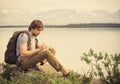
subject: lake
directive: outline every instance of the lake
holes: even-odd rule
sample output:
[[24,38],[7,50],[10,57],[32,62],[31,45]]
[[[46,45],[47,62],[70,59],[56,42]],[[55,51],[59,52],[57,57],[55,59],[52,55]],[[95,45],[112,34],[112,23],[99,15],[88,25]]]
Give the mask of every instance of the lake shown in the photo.
[[[80,58],[84,52],[88,52],[91,47],[95,52],[108,52],[108,54],[120,53],[120,28],[45,28],[45,30],[41,32],[41,34],[37,37],[39,41],[43,42],[49,46],[50,47],[52,47],[56,49],[56,56],[61,63],[63,65],[67,68],[78,72],[82,73],[88,70],[89,68],[85,63],[80,60]],[[12,35],[14,31],[19,30],[25,30],[28,28],[0,28],[0,37],[1,35],[0,46],[1,46],[0,49],[1,53],[0,58],[0,62],[3,62],[4,58],[4,52],[6,48],[7,43],[10,38]]]

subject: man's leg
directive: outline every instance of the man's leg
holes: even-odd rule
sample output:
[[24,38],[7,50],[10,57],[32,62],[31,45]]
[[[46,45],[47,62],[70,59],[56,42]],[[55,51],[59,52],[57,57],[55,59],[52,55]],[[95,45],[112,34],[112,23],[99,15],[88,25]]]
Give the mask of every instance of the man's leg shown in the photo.
[[36,55],[29,58],[27,58],[21,59],[21,66],[24,70],[25,69],[33,67],[39,62],[43,61],[45,58],[51,66],[57,71],[61,71],[64,75],[65,74],[69,72],[63,68],[63,67],[55,57],[53,52],[51,52],[55,50],[49,49],[41,53],[37,54]]

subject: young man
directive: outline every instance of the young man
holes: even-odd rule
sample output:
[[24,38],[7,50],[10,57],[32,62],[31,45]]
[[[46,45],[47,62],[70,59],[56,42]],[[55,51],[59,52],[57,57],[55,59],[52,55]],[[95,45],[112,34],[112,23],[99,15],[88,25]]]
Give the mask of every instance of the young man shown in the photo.
[[16,52],[18,57],[17,61],[17,65],[19,69],[26,71],[30,68],[35,67],[37,63],[39,63],[40,61],[41,65],[45,63],[45,59],[56,71],[61,71],[65,77],[66,76],[69,74],[69,71],[64,68],[55,57],[54,54],[55,56],[55,50],[53,48],[49,48],[44,44],[38,43],[36,39],[36,38],[44,29],[44,27],[41,21],[39,20],[33,20],[28,29],[28,31],[30,38],[30,49],[28,49],[28,39],[29,39],[26,33],[21,33],[18,38],[17,41]]

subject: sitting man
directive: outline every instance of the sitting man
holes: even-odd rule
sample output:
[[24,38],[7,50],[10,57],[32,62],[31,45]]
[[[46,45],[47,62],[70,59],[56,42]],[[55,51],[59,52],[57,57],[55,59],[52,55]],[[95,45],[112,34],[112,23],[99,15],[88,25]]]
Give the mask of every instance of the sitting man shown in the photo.
[[[30,45],[28,45],[28,40],[29,39],[27,35],[28,34],[22,33],[20,34],[17,40],[16,52],[18,57],[17,61],[17,65],[20,70],[22,70],[26,71],[30,68],[35,67],[37,63],[41,63],[41,65],[44,64],[45,60],[46,61],[57,71],[61,71],[65,77],[66,76],[69,74],[69,71],[64,68],[55,57],[54,54],[55,56],[55,50],[53,48],[49,48],[44,44],[39,43],[36,39],[36,38],[44,29],[44,27],[41,21],[39,20],[33,20],[28,29],[29,34],[31,42]],[[29,50],[28,47],[28,46],[29,46]]]

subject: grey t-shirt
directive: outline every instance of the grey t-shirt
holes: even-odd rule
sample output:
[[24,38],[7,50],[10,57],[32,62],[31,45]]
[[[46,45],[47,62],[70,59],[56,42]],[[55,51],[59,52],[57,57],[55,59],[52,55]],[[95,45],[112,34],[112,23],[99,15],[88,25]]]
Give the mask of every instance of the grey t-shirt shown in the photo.
[[[17,57],[20,53],[19,45],[20,46],[21,45],[25,45],[27,47],[28,38],[27,34],[23,33],[21,33],[18,37],[16,47],[16,51]],[[31,50],[34,50],[36,45],[35,46],[36,41],[35,43],[35,37],[34,36],[30,36],[31,40]]]

